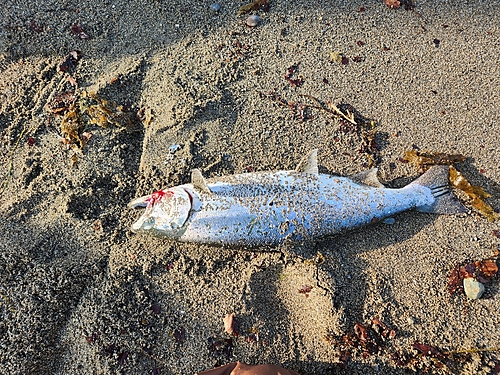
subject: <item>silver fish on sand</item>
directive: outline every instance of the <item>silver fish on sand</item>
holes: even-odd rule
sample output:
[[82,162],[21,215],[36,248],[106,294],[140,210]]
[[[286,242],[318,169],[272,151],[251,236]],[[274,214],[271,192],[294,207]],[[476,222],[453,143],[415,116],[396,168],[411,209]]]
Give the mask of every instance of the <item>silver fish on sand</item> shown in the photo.
[[410,184],[400,189],[385,188],[377,179],[375,168],[349,177],[341,177],[318,172],[317,150],[312,150],[299,164],[295,170],[238,174],[205,180],[198,170],[193,170],[191,183],[168,188],[131,201],[128,207],[145,207],[145,212],[132,226],[133,232],[146,232],[180,241],[221,245],[246,246],[278,245],[288,241],[312,240],[372,223],[406,210],[415,209],[422,212],[453,214],[464,212],[464,207],[452,196],[448,181],[449,170],[447,166],[435,166]]

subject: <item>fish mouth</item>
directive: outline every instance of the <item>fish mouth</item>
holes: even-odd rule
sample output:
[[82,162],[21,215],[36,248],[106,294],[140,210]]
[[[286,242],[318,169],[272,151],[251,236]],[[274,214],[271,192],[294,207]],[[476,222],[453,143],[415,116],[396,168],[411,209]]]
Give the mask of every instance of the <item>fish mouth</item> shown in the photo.
[[192,211],[193,197],[187,190],[181,187],[175,187],[158,191],[146,196],[134,199],[127,206],[131,208],[146,208],[141,217],[133,224],[131,228],[133,232],[148,231],[154,231],[156,235],[161,235],[169,237],[180,237],[184,232],[186,228],[186,224]]

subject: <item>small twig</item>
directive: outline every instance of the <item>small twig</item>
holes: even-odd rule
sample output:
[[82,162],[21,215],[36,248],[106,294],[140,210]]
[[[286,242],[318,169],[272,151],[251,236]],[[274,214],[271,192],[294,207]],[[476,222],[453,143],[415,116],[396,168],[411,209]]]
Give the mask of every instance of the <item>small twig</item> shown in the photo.
[[344,114],[337,106],[331,103],[330,104],[329,106],[325,108],[320,101],[316,98],[310,95],[306,94],[299,94],[299,96],[307,97],[308,98],[312,100],[318,104],[317,106],[310,106],[308,107],[319,109],[331,114],[338,116],[351,123],[355,125],[357,125],[357,124],[354,118],[354,114],[348,112],[348,115]]

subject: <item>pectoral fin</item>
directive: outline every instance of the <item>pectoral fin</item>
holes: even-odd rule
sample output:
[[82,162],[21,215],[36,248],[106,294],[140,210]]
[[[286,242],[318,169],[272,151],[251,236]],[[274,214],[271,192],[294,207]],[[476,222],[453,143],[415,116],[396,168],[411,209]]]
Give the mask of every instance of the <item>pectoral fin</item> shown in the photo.
[[297,172],[302,173],[315,174],[319,174],[317,159],[317,154],[318,150],[314,148],[311,152],[300,161],[295,170]]
[[191,178],[191,182],[195,188],[197,188],[206,193],[211,194],[211,192],[208,186],[207,185],[205,180],[201,173],[198,169],[193,169],[192,172]]

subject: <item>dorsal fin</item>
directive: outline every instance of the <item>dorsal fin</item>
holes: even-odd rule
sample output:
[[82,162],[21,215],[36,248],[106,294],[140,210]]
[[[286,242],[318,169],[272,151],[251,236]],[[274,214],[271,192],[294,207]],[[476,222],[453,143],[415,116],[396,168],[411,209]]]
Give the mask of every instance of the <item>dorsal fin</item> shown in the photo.
[[379,182],[377,175],[377,168],[371,168],[373,169],[366,170],[349,177],[352,180],[357,183],[361,184],[378,188],[384,188],[384,185]]
[[193,169],[192,172],[191,178],[191,182],[193,185],[195,187],[206,193],[212,193],[207,185],[205,180],[201,173],[198,169]]
[[311,152],[300,161],[295,170],[297,172],[313,174],[319,174],[318,167],[317,158],[317,154],[318,150],[314,148]]

